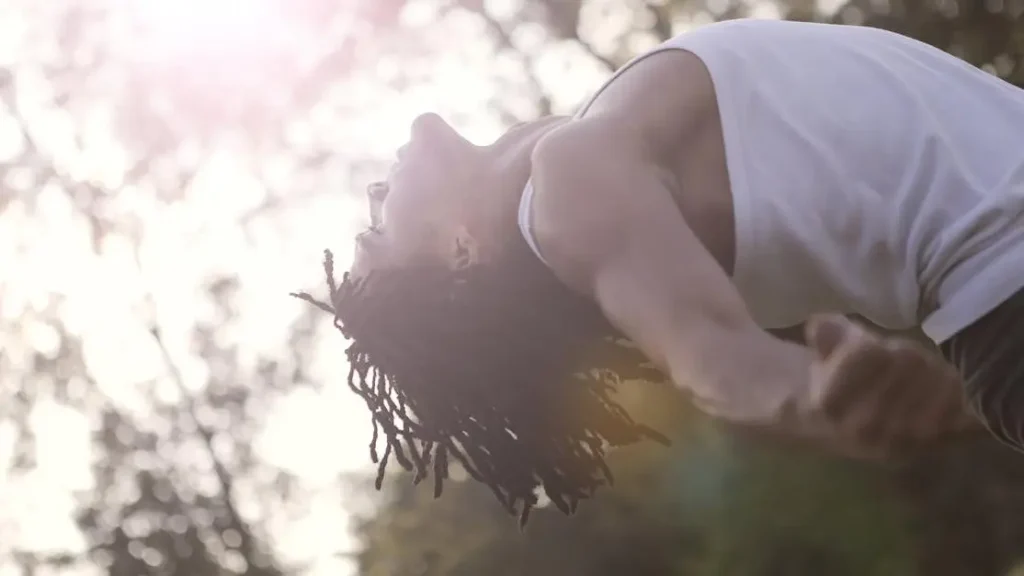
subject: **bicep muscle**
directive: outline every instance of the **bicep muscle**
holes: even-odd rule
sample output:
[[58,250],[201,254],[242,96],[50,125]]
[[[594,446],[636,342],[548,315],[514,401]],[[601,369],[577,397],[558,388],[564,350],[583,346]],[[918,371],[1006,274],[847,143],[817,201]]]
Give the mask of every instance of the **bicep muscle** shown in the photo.
[[[628,128],[581,123],[539,147],[534,165],[535,205],[534,222],[536,235],[547,260],[568,283],[592,295],[611,322],[638,345],[652,361],[664,368],[678,385],[689,389],[706,409],[732,419],[764,419],[786,395],[778,386],[746,380],[756,378],[779,382],[806,374],[807,356],[802,349],[774,339],[755,325],[730,279],[687,224],[671,197],[670,182]],[[797,383],[785,382],[789,390]]]

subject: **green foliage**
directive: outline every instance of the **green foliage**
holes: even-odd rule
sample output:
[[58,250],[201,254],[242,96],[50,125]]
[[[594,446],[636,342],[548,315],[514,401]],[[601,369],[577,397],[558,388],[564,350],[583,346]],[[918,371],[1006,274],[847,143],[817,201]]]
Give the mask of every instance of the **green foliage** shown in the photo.
[[389,486],[389,500],[382,510],[362,523],[364,547],[358,558],[363,574],[597,574],[784,575],[850,574],[863,575],[914,574],[915,558],[907,520],[909,512],[880,469],[819,457],[805,450],[754,443],[690,412],[664,388],[653,388],[655,400],[632,407],[641,414],[675,420],[672,449],[651,447],[623,450],[610,460],[618,480],[614,488],[583,504],[575,517],[567,518],[543,509],[532,520],[524,535],[474,483],[457,484],[438,501],[428,491],[407,486],[408,480]]
[[[886,476],[876,467],[828,458],[805,449],[775,446],[732,435],[712,451],[705,447],[703,457],[696,457],[701,466],[719,470],[715,506],[703,514],[702,521],[711,535],[711,547],[705,561],[706,574],[744,576],[761,574],[910,575],[915,573],[912,538],[908,530],[908,507],[886,481]],[[694,464],[683,464],[678,473],[684,482],[693,474]]]

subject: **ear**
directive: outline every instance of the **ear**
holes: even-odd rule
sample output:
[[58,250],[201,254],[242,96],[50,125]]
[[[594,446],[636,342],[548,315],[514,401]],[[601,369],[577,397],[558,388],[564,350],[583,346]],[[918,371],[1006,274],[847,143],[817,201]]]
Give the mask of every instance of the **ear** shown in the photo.
[[479,243],[469,232],[465,227],[460,227],[455,231],[452,247],[452,257],[450,261],[453,270],[462,270],[471,266],[479,262]]

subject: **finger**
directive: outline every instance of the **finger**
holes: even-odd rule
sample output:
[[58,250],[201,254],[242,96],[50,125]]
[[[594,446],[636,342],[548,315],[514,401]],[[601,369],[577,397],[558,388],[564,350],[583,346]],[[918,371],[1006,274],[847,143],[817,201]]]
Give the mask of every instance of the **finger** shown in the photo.
[[906,438],[909,426],[908,409],[913,410],[919,399],[914,395],[914,390],[905,385],[905,380],[897,362],[879,374],[870,391],[858,403],[859,410],[857,415],[863,414],[862,418],[848,424],[866,441],[882,444],[891,447],[901,445]]
[[881,408],[880,397],[883,391],[875,390],[863,396],[856,402],[847,407],[842,413],[836,415],[836,424],[845,435],[855,439],[861,444],[877,448],[884,447],[888,438],[887,420]]
[[948,418],[952,432],[961,432],[978,428],[980,423],[970,405],[964,381],[958,370],[941,360],[936,360],[943,363],[946,370],[947,378],[944,382],[949,395],[949,403],[946,409],[942,414],[942,418]]
[[877,387],[886,383],[882,380],[890,368],[892,360],[888,351],[880,345],[862,342],[853,344],[833,356],[832,361],[825,364],[822,376],[824,381],[820,399],[821,408],[830,416],[837,417],[847,410],[862,397],[872,394]]
[[910,411],[920,407],[920,398],[915,389],[906,385],[906,375],[910,369],[905,367],[898,356],[887,363],[887,367],[881,369],[872,381],[861,383],[866,389],[857,398],[841,415],[841,424],[847,432],[864,443],[888,452],[894,452],[917,442],[913,434],[908,433]]
[[918,448],[956,430],[963,423],[964,405],[959,379],[954,370],[916,342],[901,339],[887,340],[884,346],[891,352],[892,360],[889,376],[899,391],[890,400],[891,416],[887,433],[896,449],[907,451]]
[[965,396],[961,388],[960,381],[956,379],[937,382],[933,401],[921,418],[918,424],[920,433],[928,437],[938,437],[964,431],[974,427],[976,420],[969,412]]
[[960,379],[955,370],[916,343],[904,341],[890,341],[885,346],[892,351],[894,359],[893,377],[902,380],[902,388],[906,391],[900,398],[900,408],[905,415],[906,433],[923,441],[933,440],[960,427],[964,421],[966,405]]
[[890,428],[891,434],[917,434],[917,430],[924,430],[933,419],[931,410],[941,399],[934,381],[924,381],[923,378],[928,378],[931,371],[926,357],[916,344],[902,339],[887,339],[881,345],[889,352],[890,360],[885,382],[891,391],[886,400],[891,417]]
[[826,358],[831,355],[840,344],[847,338],[852,322],[841,315],[835,314],[823,314],[812,317],[807,323],[805,329],[805,338],[809,347],[816,351],[821,358]]

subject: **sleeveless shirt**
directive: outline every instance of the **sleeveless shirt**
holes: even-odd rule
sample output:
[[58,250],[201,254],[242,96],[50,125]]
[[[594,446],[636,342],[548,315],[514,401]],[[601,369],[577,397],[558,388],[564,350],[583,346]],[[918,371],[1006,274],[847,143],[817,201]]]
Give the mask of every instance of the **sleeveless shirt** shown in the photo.
[[[978,319],[1024,286],[1024,91],[931,46],[891,32],[864,27],[766,20],[735,20],[705,26],[683,34],[630,62],[608,80],[612,82],[639,60],[663,50],[686,50],[700,58],[711,74],[720,111],[735,218],[735,264],[732,279],[755,321],[765,329],[797,325],[818,311],[857,314],[892,330],[920,326],[933,341],[942,342]],[[525,239],[542,259],[528,224],[534,188],[528,182],[520,204],[519,223]],[[581,118],[596,95],[576,115]]]

